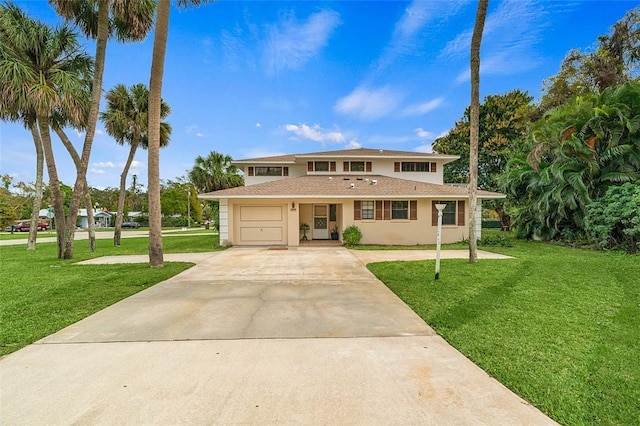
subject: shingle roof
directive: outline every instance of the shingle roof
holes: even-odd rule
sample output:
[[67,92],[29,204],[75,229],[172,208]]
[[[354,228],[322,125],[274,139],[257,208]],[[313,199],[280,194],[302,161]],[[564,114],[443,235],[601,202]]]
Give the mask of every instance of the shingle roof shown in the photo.
[[425,153],[409,151],[401,151],[365,148],[360,148],[356,149],[352,149],[316,152],[312,153],[293,154],[237,160],[232,162],[236,164],[247,163],[270,163],[274,162],[287,163],[294,163],[296,159],[323,158],[404,158],[410,157],[413,158],[430,158],[428,159],[441,158],[455,160],[459,156],[451,155],[445,155],[434,153]]
[[[468,190],[463,187],[420,182],[384,176],[370,175],[362,177],[338,175],[336,176],[318,175],[305,176],[286,178],[258,184],[227,189],[198,195],[201,199],[237,198],[379,198],[383,197],[402,198],[467,198]],[[478,198],[505,198],[503,194],[478,190]]]

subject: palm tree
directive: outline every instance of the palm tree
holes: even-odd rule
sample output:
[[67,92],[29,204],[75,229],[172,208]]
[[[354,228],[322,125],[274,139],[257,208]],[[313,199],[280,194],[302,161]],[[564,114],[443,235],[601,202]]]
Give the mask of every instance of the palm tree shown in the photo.
[[[128,89],[125,85],[119,84],[106,93],[107,107],[106,112],[101,113],[100,117],[104,124],[107,133],[114,137],[117,143],[123,145],[126,141],[130,146],[130,151],[120,179],[120,189],[114,235],[114,245],[120,245],[126,189],[126,181],[129,169],[138,147],[147,148],[148,104],[149,92],[145,85],[137,84]],[[171,126],[165,122],[160,123],[160,144],[162,148],[169,143],[169,137],[171,133]],[[170,107],[163,101],[161,107],[161,119],[166,118],[171,112]]]
[[0,97],[5,111],[23,111],[35,114],[35,121],[41,140],[49,177],[56,225],[58,245],[58,256],[63,257],[64,240],[66,228],[62,196],[52,146],[50,132],[50,118],[55,112],[64,115],[69,122],[81,124],[85,118],[84,95],[90,86],[93,61],[82,50],[75,33],[67,27],[60,27],[53,30],[41,23],[33,20],[12,4],[5,4],[0,7],[0,16],[2,32],[0,74],[2,78],[0,89]]
[[[96,39],[96,52],[95,57],[96,67],[93,79],[91,105],[87,118],[85,138],[75,184],[68,217],[68,225],[76,223],[82,187],[86,187],[86,176],[98,115],[100,100],[102,92],[102,83],[106,52],[107,40],[112,33],[120,41],[139,41],[145,38],[153,24],[153,13],[155,9],[155,2],[151,0],[121,1],[106,0],[49,0],[59,14],[69,21],[74,21],[87,36]],[[74,227],[69,226],[65,236],[64,258],[73,258]]]
[[471,79],[470,129],[470,162],[469,169],[470,173],[469,192],[469,261],[473,263],[477,262],[476,218],[477,200],[478,164],[479,117],[479,112],[480,102],[479,98],[480,68],[480,48],[488,5],[488,0],[479,0],[476,16],[476,19],[471,44],[471,57],[470,61]]
[[195,160],[195,164],[189,172],[189,178],[195,187],[200,192],[209,192],[243,185],[243,179],[236,166],[231,164],[232,158],[228,155],[221,154],[212,150],[207,157],[198,156]]
[[[149,226],[149,263],[150,267],[158,268],[163,266],[163,255],[161,225],[161,207],[159,161],[162,80],[164,71],[164,64],[168,32],[170,9],[170,0],[158,0],[150,80],[149,109],[148,182]],[[179,0],[177,5],[184,7],[191,5],[198,5],[208,0]]]

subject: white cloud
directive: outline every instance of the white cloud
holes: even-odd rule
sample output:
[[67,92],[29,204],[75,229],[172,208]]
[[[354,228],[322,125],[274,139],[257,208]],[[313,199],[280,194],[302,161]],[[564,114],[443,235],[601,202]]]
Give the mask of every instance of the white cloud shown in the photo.
[[115,165],[112,161],[108,161],[106,162],[94,162],[93,165],[94,167],[105,168],[114,168],[115,166]]
[[425,139],[429,139],[433,138],[434,133],[423,129],[424,128],[417,128],[415,129],[416,135],[420,138]]
[[382,88],[371,90],[363,88],[358,88],[348,95],[338,100],[334,108],[338,112],[347,115],[351,115],[366,120],[374,120],[385,116],[393,112],[397,107],[403,96],[387,87]]
[[444,98],[440,97],[426,102],[413,104],[405,108],[402,113],[406,116],[422,115],[432,111],[436,109],[444,102]]
[[98,129],[95,130],[95,135],[104,135],[104,132],[102,130]]
[[[487,16],[483,34],[481,53],[481,72],[486,74],[505,75],[523,72],[539,66],[539,54],[536,50],[544,35],[545,30],[548,25],[548,15],[557,13],[557,9],[563,9],[573,7],[566,2],[549,2],[537,0],[507,0],[497,4],[497,8]],[[461,59],[469,54],[473,28],[472,23],[467,29],[448,42],[440,54],[440,60],[453,57]],[[462,71],[456,78],[457,83],[469,81],[469,71]]]
[[329,38],[335,29],[341,22],[339,14],[331,10],[324,10],[311,15],[304,21],[298,21],[292,13],[270,28],[265,47],[265,58],[269,74],[274,74],[286,69],[298,69],[306,63],[325,47]]
[[135,160],[133,160],[131,164],[131,167],[134,168],[145,168],[145,163]]
[[98,175],[102,175],[106,174],[105,170],[104,169],[92,168],[91,167],[90,172],[93,174]]
[[197,132],[196,135],[196,137],[205,137],[205,134],[200,132]]
[[414,149],[415,152],[426,153],[431,153],[432,151],[432,145],[430,144],[425,144],[418,146],[415,148]]
[[306,124],[295,125],[291,124],[288,124],[284,126],[286,130],[302,138],[320,142],[343,142],[345,139],[344,133],[337,131],[328,131],[324,130],[317,124],[310,126]]
[[192,133],[198,130],[198,126],[193,124],[185,127],[186,134],[187,133]]
[[345,147],[347,149],[357,149],[362,147],[362,144],[355,140],[351,140]]
[[259,122],[257,122],[255,126],[257,128],[263,127],[262,126],[260,122]]

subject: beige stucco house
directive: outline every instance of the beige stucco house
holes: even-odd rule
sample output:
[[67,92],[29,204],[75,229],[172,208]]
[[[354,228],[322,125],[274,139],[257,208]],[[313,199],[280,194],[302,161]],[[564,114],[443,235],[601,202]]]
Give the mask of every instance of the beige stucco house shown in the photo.
[[[436,243],[437,211],[434,206],[437,202],[446,204],[443,215],[443,242],[448,243],[468,239],[468,188],[443,183],[443,166],[459,157],[450,155],[359,148],[355,149],[286,155],[241,160],[232,162],[244,172],[245,186],[201,194],[199,199],[219,201],[220,222],[219,227],[221,245],[251,246],[256,245],[298,246],[301,240],[326,240],[331,238],[331,229],[337,229],[341,240],[343,228],[355,224],[361,229],[363,236],[361,244],[408,245]],[[504,198],[503,194],[478,190],[479,199],[493,199]],[[476,220],[480,224],[481,208],[477,207]],[[479,239],[481,230],[479,225],[476,232]],[[301,229],[303,224],[308,225],[308,230]]]

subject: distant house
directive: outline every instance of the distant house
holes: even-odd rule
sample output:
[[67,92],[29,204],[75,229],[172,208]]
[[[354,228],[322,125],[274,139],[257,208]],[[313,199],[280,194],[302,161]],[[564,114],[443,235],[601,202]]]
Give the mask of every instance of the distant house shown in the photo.
[[[107,212],[100,210],[94,210],[94,217],[95,227],[111,227],[111,214]],[[88,228],[88,224],[87,209],[79,209],[78,211],[79,227],[83,229]]]
[[[443,184],[443,166],[459,157],[450,155],[360,148],[354,149],[268,157],[233,161],[244,172],[245,186],[227,189],[199,195],[200,199],[219,201],[220,223],[220,243],[240,246],[263,245],[279,245],[298,246],[301,239],[329,239],[332,228],[341,231],[349,225],[357,225],[363,233],[362,244],[398,244],[402,245],[431,244],[436,242],[437,215],[436,204],[446,204],[443,214],[443,242],[449,243],[468,238],[468,222],[469,196],[467,187]],[[478,199],[502,199],[504,194],[478,190]],[[478,225],[476,238],[481,238],[481,207],[480,202],[475,212]]]

